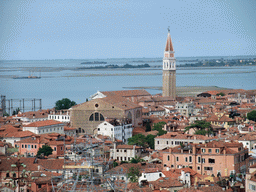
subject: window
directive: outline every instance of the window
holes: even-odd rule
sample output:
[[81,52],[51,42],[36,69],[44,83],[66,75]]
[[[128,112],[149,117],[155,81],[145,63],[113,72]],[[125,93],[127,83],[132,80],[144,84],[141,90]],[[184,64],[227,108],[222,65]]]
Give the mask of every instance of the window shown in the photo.
[[140,111],[138,109],[136,112],[136,118],[140,118]]
[[98,128],[98,131],[100,131],[100,128]]
[[215,152],[218,153],[219,153],[219,149],[215,149]]
[[166,143],[168,146],[168,141]]
[[188,160],[187,156],[186,158],[185,156],[185,162],[189,161]]
[[213,159],[209,158],[208,161],[210,163],[215,163],[215,159]]
[[16,178],[16,173],[13,173],[13,178]]
[[252,190],[256,191],[256,186],[251,184],[249,184],[249,189]]
[[205,153],[205,149],[202,149],[202,153]]
[[37,145],[35,145],[35,150],[37,147]]
[[205,163],[205,158],[202,158],[202,163]]
[[25,145],[25,148],[27,148],[27,145]]
[[24,145],[22,143],[22,148],[24,148]]
[[56,151],[56,147],[54,147],[54,151]]
[[124,150],[124,152],[127,152],[127,150]]
[[159,177],[162,177],[162,175],[163,174],[159,173]]
[[31,145],[28,145],[28,149],[32,148],[31,147]]
[[10,177],[9,173],[6,173],[6,178],[9,178]]
[[201,163],[201,157],[198,157],[198,163]]
[[213,167],[204,167],[204,170],[207,171],[212,171],[213,169]]
[[34,148],[34,145],[31,145],[31,148]]
[[176,161],[179,161],[179,157],[176,157]]
[[63,147],[61,147],[61,152],[63,149]]
[[170,156],[168,154],[167,159],[167,161],[170,161]]
[[159,141],[157,141],[157,144],[159,144]]
[[175,165],[171,165],[171,168],[175,167],[173,166]]
[[192,156],[189,156],[189,162],[192,162]]
[[198,165],[197,170],[200,170],[200,166],[199,167]]
[[211,153],[212,153],[212,149],[208,149],[208,152]]
[[89,121],[93,121],[94,119],[94,114],[92,114],[89,119]]
[[99,113],[95,113],[95,121],[99,121]]
[[119,150],[116,151],[119,152]]

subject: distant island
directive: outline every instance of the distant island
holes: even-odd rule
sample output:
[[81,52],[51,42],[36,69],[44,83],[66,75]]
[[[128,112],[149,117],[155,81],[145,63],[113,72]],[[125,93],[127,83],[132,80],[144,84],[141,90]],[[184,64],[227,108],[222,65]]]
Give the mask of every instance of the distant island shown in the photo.
[[110,65],[100,66],[84,67],[80,67],[76,69],[106,69],[111,68],[109,69],[118,68],[148,68],[151,66],[148,64],[136,65],[126,64],[124,65],[119,66],[121,65]]
[[80,64],[107,64],[107,62],[94,61],[92,62],[83,62]]
[[211,67],[215,66],[218,67],[222,67],[227,66],[225,67],[234,66],[245,66],[256,65],[256,58],[252,59],[237,59],[227,60],[221,59],[203,60],[199,61],[196,63],[188,63],[180,65],[177,65],[177,67]]

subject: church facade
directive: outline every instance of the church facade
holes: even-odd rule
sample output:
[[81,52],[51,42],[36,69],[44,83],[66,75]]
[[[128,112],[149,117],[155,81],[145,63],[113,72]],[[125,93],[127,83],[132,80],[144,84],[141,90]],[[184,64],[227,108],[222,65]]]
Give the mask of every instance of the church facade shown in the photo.
[[[132,124],[132,128],[142,126],[142,107],[134,102],[132,102],[127,98],[134,98],[141,97],[148,92],[135,90],[133,91],[126,91],[104,92],[99,92],[93,95],[90,101],[74,106],[70,109],[71,126],[77,129],[78,133],[96,134],[98,125],[103,122],[107,120],[115,120],[113,119],[119,120],[125,124]],[[133,93],[136,92],[136,94]]]
[[172,42],[170,34],[170,30],[168,28],[168,33],[166,45],[164,53],[163,64],[163,82],[162,95],[165,97],[172,97],[174,100],[176,97],[176,60],[174,56],[174,51]]

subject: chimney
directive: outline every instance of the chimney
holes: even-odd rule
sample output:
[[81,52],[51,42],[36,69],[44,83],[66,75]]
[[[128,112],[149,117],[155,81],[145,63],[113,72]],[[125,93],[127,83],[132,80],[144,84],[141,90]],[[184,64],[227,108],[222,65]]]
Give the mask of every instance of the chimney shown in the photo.
[[196,145],[193,145],[193,154],[196,154]]

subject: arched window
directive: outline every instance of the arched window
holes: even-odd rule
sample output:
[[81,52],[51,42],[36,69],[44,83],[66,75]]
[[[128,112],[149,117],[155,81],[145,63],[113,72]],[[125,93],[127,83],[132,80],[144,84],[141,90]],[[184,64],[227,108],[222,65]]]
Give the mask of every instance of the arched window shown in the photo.
[[170,160],[170,156],[168,154],[167,158],[168,162]]
[[101,113],[100,116],[100,121],[104,121],[104,117]]
[[92,114],[89,119],[89,121],[94,121],[94,114]]
[[78,133],[81,133],[81,128],[79,128],[78,131]]
[[136,118],[140,118],[140,111],[138,109],[136,112]]
[[90,115],[92,116],[89,117],[89,121],[104,121],[105,120],[104,116],[100,113],[97,112]]
[[129,112],[127,117],[128,119],[132,119],[132,115],[131,112]]
[[6,178],[9,178],[10,177],[9,173],[6,173]]

